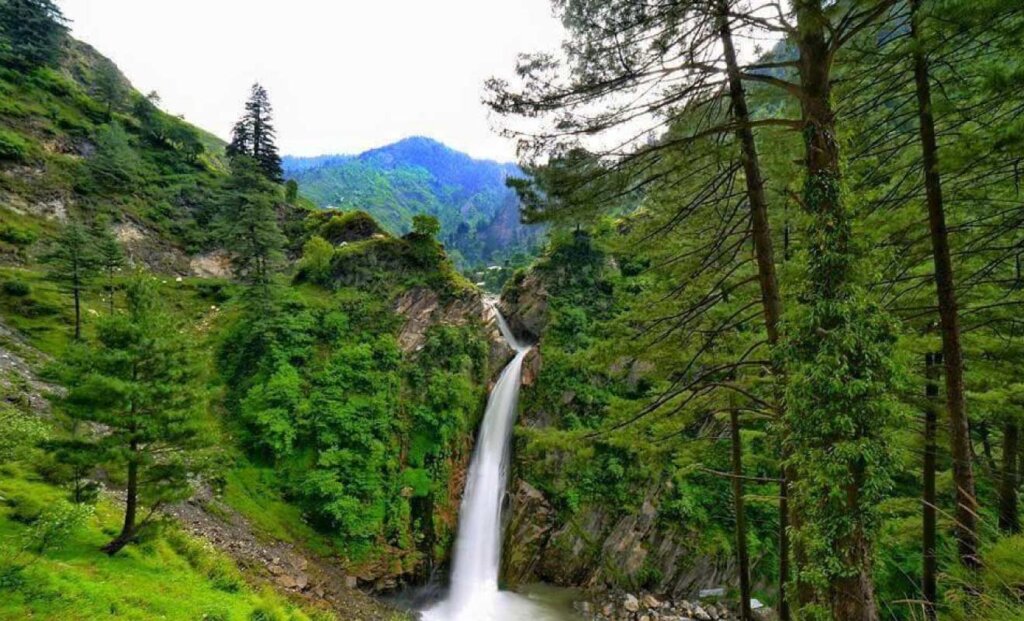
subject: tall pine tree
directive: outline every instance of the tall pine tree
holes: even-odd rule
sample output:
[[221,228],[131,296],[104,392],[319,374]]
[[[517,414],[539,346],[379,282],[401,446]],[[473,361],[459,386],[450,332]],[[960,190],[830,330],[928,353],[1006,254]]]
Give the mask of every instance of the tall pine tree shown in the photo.
[[62,448],[67,456],[82,455],[86,461],[92,459],[124,468],[125,512],[121,532],[102,549],[112,555],[133,541],[145,520],[139,521],[139,506],[144,503],[154,508],[164,503],[180,499],[189,491],[188,475],[194,471],[202,444],[196,395],[191,387],[196,379],[180,332],[172,328],[160,310],[153,279],[139,274],[126,285],[126,312],[101,319],[98,325],[96,342],[72,349],[61,372],[62,382],[69,388],[61,408],[71,420],[102,425],[104,433],[73,439]]
[[81,339],[81,299],[90,279],[96,274],[98,259],[95,248],[95,242],[89,231],[79,222],[71,221],[62,230],[43,259],[48,265],[48,276],[57,283],[59,287],[71,294],[74,308],[74,336],[76,340]]
[[275,142],[276,132],[273,125],[273,113],[267,92],[258,82],[252,85],[250,98],[245,105],[245,112],[233,128],[232,140],[227,148],[228,155],[232,157],[242,155],[250,157],[258,163],[259,168],[268,179],[275,182],[281,182],[283,178],[281,159]]

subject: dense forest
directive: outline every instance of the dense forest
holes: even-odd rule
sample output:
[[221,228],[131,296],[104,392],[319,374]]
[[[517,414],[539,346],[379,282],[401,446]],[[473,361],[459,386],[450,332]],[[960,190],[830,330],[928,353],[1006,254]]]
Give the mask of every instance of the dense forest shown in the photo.
[[[490,389],[504,382],[510,359],[523,365],[506,492],[498,503],[502,589],[555,585],[573,604],[529,618],[493,609],[490,619],[875,621],[1024,619],[1024,550],[1019,497],[1024,480],[1021,306],[1024,7],[1018,0],[551,0],[566,36],[560,53],[528,53],[481,87],[502,133],[519,146],[518,166],[475,160],[427,138],[412,138],[356,156],[287,157],[279,149],[272,94],[259,82],[239,96],[237,121],[227,142],[164,111],[158,93],[140,94],[111,61],[69,34],[69,23],[52,0],[0,1],[0,619],[380,619],[439,618],[422,601],[444,591]],[[502,337],[501,316],[524,347]]]

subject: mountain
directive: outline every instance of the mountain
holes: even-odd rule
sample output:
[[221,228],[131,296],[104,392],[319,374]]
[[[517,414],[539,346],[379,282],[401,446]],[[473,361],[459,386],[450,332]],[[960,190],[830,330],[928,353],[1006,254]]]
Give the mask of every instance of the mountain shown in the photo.
[[330,155],[311,157],[284,157],[285,176],[299,183],[302,194],[323,208],[364,209],[392,233],[400,234],[409,231],[413,215],[424,213],[437,217],[442,227],[440,236],[453,258],[464,267],[501,262],[517,253],[532,253],[542,229],[519,222],[519,201],[514,191],[505,186],[506,178],[524,175],[516,165],[476,159],[429,138],[413,137],[354,156]]

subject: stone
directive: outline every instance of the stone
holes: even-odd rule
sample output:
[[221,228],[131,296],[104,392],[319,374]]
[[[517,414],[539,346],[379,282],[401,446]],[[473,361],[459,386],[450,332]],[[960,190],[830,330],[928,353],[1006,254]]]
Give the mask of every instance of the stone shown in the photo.
[[692,613],[693,617],[698,621],[713,621],[712,617],[708,613],[705,609],[698,605],[693,607]]
[[639,601],[635,596],[631,594],[627,594],[623,601],[623,608],[630,612],[637,612],[639,609]]
[[662,604],[657,598],[650,594],[645,594],[642,599],[644,606],[650,609],[656,609],[661,608]]
[[357,588],[358,584],[358,580],[356,576],[346,575],[345,578],[345,587],[352,589]]

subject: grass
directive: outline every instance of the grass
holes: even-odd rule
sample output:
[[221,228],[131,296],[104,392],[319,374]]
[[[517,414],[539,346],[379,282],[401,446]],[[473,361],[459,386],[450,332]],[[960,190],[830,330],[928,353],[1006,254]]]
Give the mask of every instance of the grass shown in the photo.
[[242,458],[226,476],[223,501],[247,518],[261,536],[296,544],[322,556],[332,555],[333,548],[328,538],[304,522],[301,509],[282,500],[275,484],[276,474],[273,469],[252,464]]
[[[235,620],[260,619],[306,621],[311,617],[272,591],[259,590],[247,583],[239,569],[227,557],[172,526],[166,526],[139,545],[130,546],[113,558],[98,550],[117,531],[120,515],[117,507],[101,501],[94,516],[60,549],[40,555],[29,554],[22,579],[13,585],[0,586],[0,619],[59,619],[71,621],[111,618],[128,619]],[[32,527],[24,522],[26,514],[60,501],[67,494],[37,478],[25,468],[8,465],[0,473],[0,542],[13,547]],[[314,612],[314,618],[331,618]],[[8,558],[10,554],[0,554],[0,559]]]

